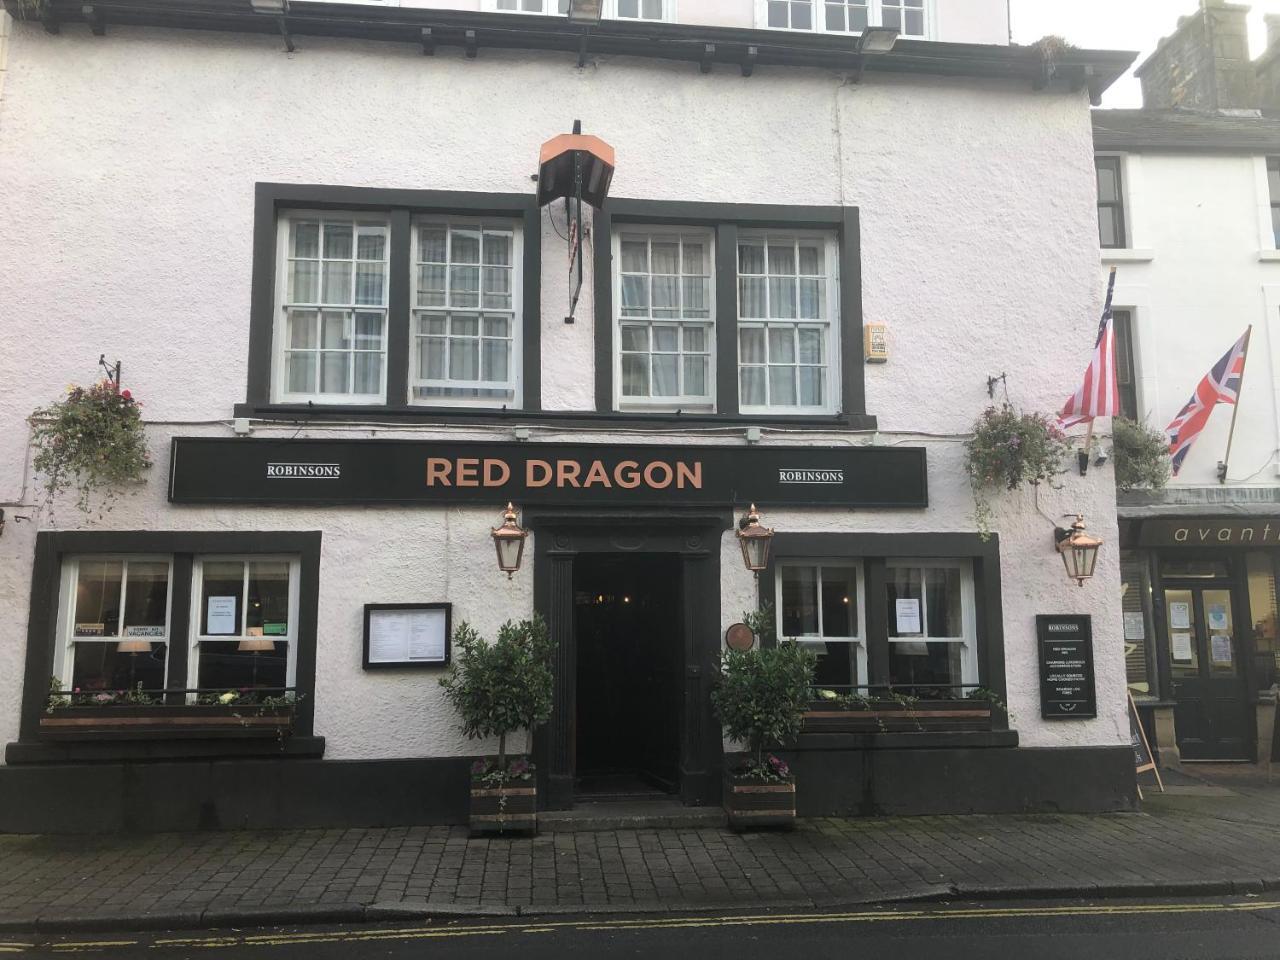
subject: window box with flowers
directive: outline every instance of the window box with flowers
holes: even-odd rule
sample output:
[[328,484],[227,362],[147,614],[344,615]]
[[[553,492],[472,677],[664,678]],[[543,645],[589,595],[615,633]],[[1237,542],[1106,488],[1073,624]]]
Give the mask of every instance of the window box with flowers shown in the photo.
[[993,716],[1004,707],[995,695],[979,688],[971,691],[964,698],[935,698],[925,699],[893,692],[873,692],[867,695],[857,691],[843,692],[827,688],[816,689],[804,717],[804,732],[809,733],[863,733],[867,734],[966,731],[990,731],[993,727]]

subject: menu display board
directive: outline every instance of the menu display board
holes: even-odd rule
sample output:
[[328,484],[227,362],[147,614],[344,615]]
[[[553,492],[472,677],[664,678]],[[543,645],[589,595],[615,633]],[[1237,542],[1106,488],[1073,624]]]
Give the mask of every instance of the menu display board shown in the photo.
[[1092,641],[1091,618],[1087,615],[1037,615],[1037,638],[1040,670],[1042,719],[1084,719],[1097,717]]
[[451,603],[414,603],[410,604],[366,604],[364,610],[363,665],[365,669],[409,667],[439,667],[447,665],[450,659]]

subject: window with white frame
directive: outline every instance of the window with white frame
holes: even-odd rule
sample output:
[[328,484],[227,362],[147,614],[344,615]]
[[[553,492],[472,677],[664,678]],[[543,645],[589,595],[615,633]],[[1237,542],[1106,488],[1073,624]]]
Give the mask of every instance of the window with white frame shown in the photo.
[[379,403],[385,398],[389,245],[389,230],[386,220],[348,215],[299,213],[280,218],[280,242],[283,250],[280,289],[280,325],[277,331],[277,399],[284,402]]
[[738,245],[739,299],[739,406],[743,413],[834,413],[838,394],[838,342],[837,242],[833,236],[814,234],[743,234]]
[[859,688],[867,685],[867,657],[862,626],[865,622],[861,564],[845,562],[811,562],[787,560],[779,565],[775,608],[778,612],[778,633],[780,637],[794,639],[818,655],[813,684],[820,688]]
[[714,319],[711,233],[704,231],[679,229],[663,230],[628,227],[615,235],[615,302],[619,304],[616,333],[617,342],[615,381],[618,385],[617,406],[660,406],[711,409],[714,395]]
[[55,656],[54,672],[66,692],[72,694],[71,703],[118,695],[122,691],[157,691],[165,689],[170,616],[171,559],[166,556],[86,556],[72,559],[63,566],[64,603],[59,615],[61,640]]
[[569,0],[486,0],[485,8],[498,11],[547,15],[567,15],[569,8]]
[[889,677],[891,685],[925,699],[959,698],[977,684],[976,622],[974,612],[972,571],[968,561],[947,561],[888,560],[886,572],[886,594],[889,649]]
[[195,559],[194,564],[188,687],[212,691],[258,690],[278,694],[295,685],[297,648],[299,560],[287,557],[250,556],[242,557],[207,556]]
[[474,405],[510,406],[519,404],[520,342],[520,231],[510,221],[446,220],[429,219],[415,223],[413,252],[416,279],[414,299],[411,389],[414,402]]
[[675,0],[605,0],[604,16],[617,19],[659,21],[674,20],[670,9]]
[[758,0],[763,6],[761,25],[777,29],[810,30],[818,29],[838,33],[859,33],[869,27],[884,27],[898,30],[902,37],[923,38],[930,36],[930,7],[933,0]]

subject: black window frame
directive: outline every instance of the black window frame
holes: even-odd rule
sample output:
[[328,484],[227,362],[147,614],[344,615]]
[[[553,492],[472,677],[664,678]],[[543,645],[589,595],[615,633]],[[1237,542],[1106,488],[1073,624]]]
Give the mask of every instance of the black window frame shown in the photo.
[[63,563],[72,557],[130,554],[172,555],[171,608],[166,677],[185,677],[189,652],[192,576],[196,555],[290,555],[299,557],[299,593],[295,688],[297,693],[292,734],[283,746],[273,740],[233,739],[216,741],[217,754],[316,756],[323,752],[324,738],[313,737],[321,531],[47,531],[36,534],[18,743],[6,747],[6,762],[42,762],[71,759],[178,758],[207,753],[209,745],[193,741],[99,741],[75,746],[43,742],[38,723],[47,705],[57,634]]
[[[876,419],[866,415],[862,334],[863,322],[859,208],[851,206],[795,206],[658,200],[609,199],[593,216],[595,343],[595,412],[621,421],[666,419],[682,422],[777,424],[874,429]],[[714,234],[715,346],[716,382],[715,413],[658,415],[614,409],[613,233],[615,225],[690,227],[708,229]],[[739,412],[738,328],[738,231],[758,229],[804,230],[834,233],[838,243],[840,312],[838,326],[841,395],[837,413],[822,415],[770,412],[745,415]]]
[[[259,183],[255,186],[252,287],[246,403],[235,405],[236,416],[316,416],[333,419],[408,419],[472,418],[541,410],[540,359],[541,245],[542,216],[535,195],[268,183]],[[390,223],[385,402],[380,404],[274,403],[271,379],[275,349],[278,231],[279,216],[293,210],[325,210],[378,213]],[[414,218],[427,215],[503,218],[519,222],[522,232],[521,348],[522,402],[519,410],[499,405],[466,407],[410,402],[413,290],[412,231]]]
[[[1097,199],[1098,221],[1098,232],[1100,249],[1128,249],[1127,220],[1125,206],[1125,197],[1123,173],[1123,156],[1114,154],[1095,155],[1095,179],[1100,167],[1104,164],[1112,169],[1117,194],[1115,200],[1103,201],[1099,195]],[[1117,242],[1112,244],[1102,243],[1102,218],[1104,210],[1111,216]]]
[[[884,598],[888,560],[966,560],[971,563],[974,588],[978,685],[1006,701],[1006,685],[1000,562],[998,533],[985,540],[978,534],[960,533],[886,534],[830,533],[778,533],[774,536],[767,568],[760,574],[759,596],[772,599],[776,594],[776,581],[782,561],[860,561],[863,566],[866,618],[862,631],[867,652],[868,684],[873,688],[887,689],[889,685],[889,625],[885,605],[876,598]],[[1007,729],[1008,719],[1003,711],[992,711],[993,729]]]
[[1280,156],[1267,156],[1266,165],[1273,240],[1273,245],[1276,249],[1280,249]]
[[1133,311],[1128,308],[1114,308],[1112,313],[1113,323],[1113,331],[1116,343],[1116,368],[1117,382],[1121,405],[1121,415],[1135,421],[1139,421],[1137,393],[1136,365],[1134,355],[1133,322]]

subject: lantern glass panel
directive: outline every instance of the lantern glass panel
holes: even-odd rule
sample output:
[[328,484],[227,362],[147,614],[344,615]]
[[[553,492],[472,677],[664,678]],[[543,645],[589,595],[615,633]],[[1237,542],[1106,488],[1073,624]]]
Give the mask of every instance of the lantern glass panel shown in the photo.
[[499,568],[504,571],[513,571],[519,568],[523,545],[523,538],[507,537],[496,538],[496,545]]

